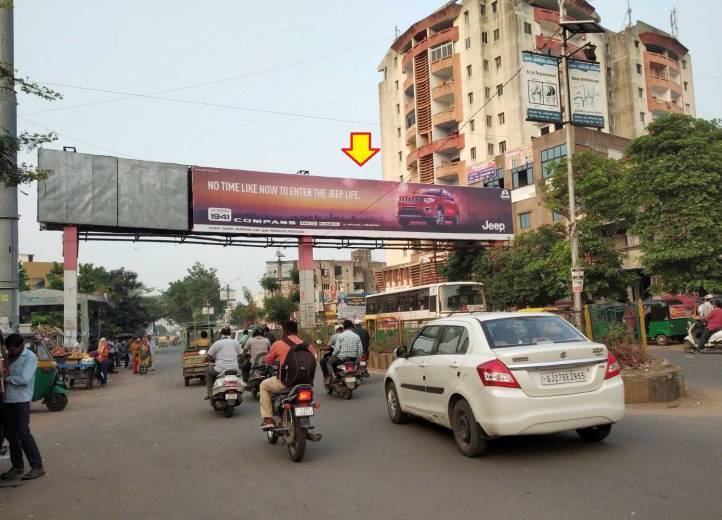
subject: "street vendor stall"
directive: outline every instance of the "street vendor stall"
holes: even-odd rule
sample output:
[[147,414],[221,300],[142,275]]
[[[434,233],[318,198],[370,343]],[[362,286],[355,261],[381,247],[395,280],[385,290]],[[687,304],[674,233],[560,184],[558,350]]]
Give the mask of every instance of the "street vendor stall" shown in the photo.
[[74,351],[65,356],[64,371],[66,380],[70,388],[75,388],[77,380],[84,384],[86,389],[92,389],[96,375],[96,359],[85,352],[78,351]]

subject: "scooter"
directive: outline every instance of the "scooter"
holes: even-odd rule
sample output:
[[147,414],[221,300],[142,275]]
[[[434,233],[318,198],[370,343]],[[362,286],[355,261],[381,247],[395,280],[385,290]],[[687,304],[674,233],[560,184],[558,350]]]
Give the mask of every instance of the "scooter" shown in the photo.
[[356,360],[343,361],[336,366],[334,375],[330,382],[324,383],[328,395],[334,393],[347,400],[352,399],[354,390],[361,384],[361,379],[359,376],[359,371]]
[[[239,376],[239,370],[235,369],[229,369],[219,374],[213,384],[209,401],[212,407],[218,412],[223,414],[227,418],[234,416],[234,408],[240,405],[242,401],[242,394],[245,384]],[[198,354],[205,355],[206,351],[202,350]]]
[[304,458],[306,441],[319,442],[322,438],[321,434],[309,432],[315,428],[309,423],[319,405],[313,402],[313,391],[311,385],[298,385],[273,396],[273,412],[274,429],[266,431],[268,442],[273,445],[282,437],[287,447],[290,458],[295,462],[299,462]]
[[368,357],[366,354],[362,354],[359,360],[358,365],[358,375],[360,383],[363,383],[363,379],[369,378],[370,376],[367,366],[368,362]]
[[[690,352],[696,352],[699,339],[705,327],[705,321],[689,319],[688,322],[688,335],[684,338],[685,351]],[[707,342],[699,353],[722,353],[722,329],[712,334]]]
[[252,365],[249,371],[248,378],[245,384],[245,390],[251,393],[254,399],[257,398],[260,388],[260,384],[266,379],[273,376],[273,368],[263,363],[263,358],[257,359],[256,364]]

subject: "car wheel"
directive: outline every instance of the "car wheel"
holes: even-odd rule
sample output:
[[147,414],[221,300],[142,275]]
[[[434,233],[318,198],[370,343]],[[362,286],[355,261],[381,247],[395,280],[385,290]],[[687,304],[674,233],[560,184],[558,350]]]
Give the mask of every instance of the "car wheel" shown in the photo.
[[408,219],[399,219],[399,224],[402,225],[400,226],[405,228],[408,227],[410,224],[410,220]]
[[469,405],[465,400],[461,399],[455,405],[452,414],[452,428],[457,445],[462,454],[468,457],[477,457],[483,454],[487,448],[487,442],[481,436],[481,429],[477,422]]
[[589,442],[599,442],[603,440],[610,434],[612,426],[611,424],[606,424],[585,428],[575,430],[582,440]]
[[401,410],[397,392],[394,383],[390,382],[386,385],[386,395],[387,407],[390,418],[393,423],[398,424],[405,423],[408,419],[408,415]]
[[445,216],[444,211],[442,207],[438,207],[436,211],[432,220],[433,225],[438,226],[443,226],[445,222]]
[[49,411],[54,412],[62,411],[66,406],[68,402],[68,399],[66,395],[61,393],[53,393],[48,395],[45,401],[45,405]]
[[656,336],[655,340],[657,345],[661,346],[665,346],[669,344],[669,339],[666,335],[662,334],[660,334]]

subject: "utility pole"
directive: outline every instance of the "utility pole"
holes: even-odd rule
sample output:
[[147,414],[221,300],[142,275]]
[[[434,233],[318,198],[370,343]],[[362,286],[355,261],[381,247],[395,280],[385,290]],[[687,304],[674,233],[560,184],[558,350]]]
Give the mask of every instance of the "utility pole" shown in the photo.
[[[4,333],[17,330],[19,318],[18,290],[19,286],[18,259],[18,186],[6,186],[0,181],[0,328]],[[14,86],[14,12],[11,4],[6,2],[4,7],[0,7],[0,63],[7,73],[0,78],[0,135],[17,138],[17,104]]]

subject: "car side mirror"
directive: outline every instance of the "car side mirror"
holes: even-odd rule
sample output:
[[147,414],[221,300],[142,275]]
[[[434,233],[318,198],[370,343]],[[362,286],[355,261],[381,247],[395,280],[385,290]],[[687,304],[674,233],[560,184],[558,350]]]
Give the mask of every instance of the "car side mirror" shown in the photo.
[[406,346],[403,345],[398,347],[395,350],[395,357],[398,358],[406,358],[408,355],[408,350]]

